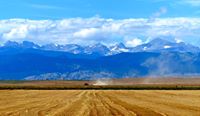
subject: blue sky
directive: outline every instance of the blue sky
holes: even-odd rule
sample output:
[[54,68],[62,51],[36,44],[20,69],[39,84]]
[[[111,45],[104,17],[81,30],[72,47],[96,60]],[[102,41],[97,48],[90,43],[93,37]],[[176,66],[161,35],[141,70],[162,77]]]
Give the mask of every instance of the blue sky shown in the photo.
[[100,42],[106,44],[114,44],[119,42],[123,42],[128,46],[136,46],[156,38],[160,38],[167,39],[171,41],[180,42],[182,41],[193,45],[200,46],[200,0],[0,0],[0,44],[2,44],[9,40],[21,42],[25,40],[28,41],[32,41],[39,44],[46,44],[50,43],[65,44],[73,43],[82,44],[92,44]]
[[146,18],[151,17],[153,13],[157,12],[161,7],[167,8],[167,13],[166,13],[159,17],[200,17],[200,4],[199,0],[0,0],[0,19],[20,18],[37,19],[58,19],[76,17],[81,17],[86,18],[98,15],[104,18],[124,19],[125,18]]

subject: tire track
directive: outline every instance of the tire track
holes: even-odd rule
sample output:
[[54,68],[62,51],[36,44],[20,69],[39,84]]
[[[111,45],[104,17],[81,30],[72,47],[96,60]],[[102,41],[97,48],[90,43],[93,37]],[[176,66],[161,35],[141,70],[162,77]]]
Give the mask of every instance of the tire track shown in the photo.
[[[128,92],[122,91],[124,92],[116,92],[112,94],[114,94],[118,97],[123,100],[124,99],[128,101],[130,101],[130,103],[134,103],[132,102],[137,101],[136,103],[138,102],[141,107],[141,103],[144,104],[148,104],[145,107],[153,109],[156,109],[155,112],[158,112],[164,115],[176,115],[185,114],[186,116],[189,115],[193,114],[194,115],[200,115],[200,110],[199,108],[195,106],[191,106],[187,104],[183,104],[176,101],[177,100],[168,96],[164,96],[164,98],[161,96],[156,95],[156,94],[152,96],[151,93],[143,91],[137,91],[126,93]],[[158,94],[161,95],[163,94]],[[181,99],[180,97],[179,99]]]
[[72,102],[70,103],[72,104],[68,104],[63,107],[64,108],[59,109],[59,111],[57,111],[53,114],[51,115],[56,116],[80,116],[79,114],[82,112],[83,104],[87,97],[88,92],[84,91],[83,91],[75,98],[74,98]]
[[122,111],[122,109],[121,111],[118,107],[118,109],[110,105],[109,104],[108,98],[107,100],[106,98],[101,96],[100,94],[103,94],[100,92],[94,92],[92,97],[92,101],[91,101],[93,105],[92,109],[94,109],[90,111],[90,116],[117,116],[115,115],[119,116],[123,116],[124,115]]
[[[32,97],[28,99],[22,101],[27,102],[25,103],[17,104],[13,106],[5,107],[5,108],[0,110],[0,113],[0,115],[27,115],[27,114],[35,116],[36,115],[41,115],[43,116],[47,114],[47,111],[50,113],[51,110],[55,110],[56,109],[51,109],[51,107],[56,105],[57,106],[62,106],[63,104],[61,103],[56,102],[58,98],[64,100],[66,95],[70,97],[78,94],[76,93],[78,92],[71,92],[73,93],[69,92],[70,93],[72,93],[68,95],[68,94],[61,96],[61,92],[60,94],[57,94],[53,96],[49,96],[49,94],[52,94],[47,92],[46,94],[44,91],[45,97],[46,95],[47,94],[47,97],[42,98],[38,99],[31,99]],[[43,113],[42,113],[44,108],[48,110]],[[67,101],[63,102],[65,103]],[[1,113],[1,112],[3,112],[5,113]],[[21,99],[23,99],[22,97]]]
[[108,94],[107,95],[104,91],[104,96],[105,96],[111,100],[109,101],[111,101],[115,104],[120,106],[126,109],[127,111],[132,112],[138,116],[163,116],[163,114],[155,111],[151,109],[142,107],[136,105],[130,104],[115,97],[111,96]]
[[[171,101],[166,102],[166,98],[167,100],[166,95],[163,99],[162,97],[155,94],[150,94],[150,93],[148,94],[140,92],[141,93],[136,93],[135,95],[127,94],[126,95],[126,96],[130,97],[128,98],[133,97],[139,100],[150,102],[154,103],[158,105],[163,105],[171,107],[174,107],[185,110],[189,110],[193,111],[200,112],[200,107],[193,106],[193,107],[183,104],[174,102],[172,100],[174,99],[169,100]],[[170,99],[169,97],[168,99]],[[123,95],[124,97],[124,94]],[[156,98],[158,99],[155,99]]]

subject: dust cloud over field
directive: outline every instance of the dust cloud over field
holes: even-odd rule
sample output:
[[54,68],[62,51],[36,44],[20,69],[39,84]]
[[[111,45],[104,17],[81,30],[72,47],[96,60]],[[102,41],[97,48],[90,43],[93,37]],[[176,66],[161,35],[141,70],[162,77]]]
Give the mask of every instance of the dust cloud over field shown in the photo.
[[151,90],[143,90],[139,91],[135,90],[127,91],[116,91],[108,90],[110,91],[96,90],[89,90],[91,91],[83,90],[36,90],[0,90],[0,116],[8,116],[6,115],[14,116],[56,116],[117,116],[163,116],[172,115],[190,116],[188,115],[199,116],[200,114],[200,91],[183,91]]

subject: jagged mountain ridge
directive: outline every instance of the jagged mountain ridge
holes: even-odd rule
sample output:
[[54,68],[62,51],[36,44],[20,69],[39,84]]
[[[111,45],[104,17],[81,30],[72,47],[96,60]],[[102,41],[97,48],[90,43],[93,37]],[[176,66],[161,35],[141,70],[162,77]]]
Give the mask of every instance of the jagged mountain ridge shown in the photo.
[[153,40],[148,43],[137,46],[134,49],[133,47],[133,51],[138,52],[144,51],[149,52],[199,52],[200,49],[198,49],[200,48],[189,44],[187,44],[183,42],[175,43],[177,42],[172,42],[158,38]]
[[199,52],[200,50],[200,48],[192,45],[181,42],[179,43],[172,42],[158,38],[153,40],[148,43],[143,44],[135,47],[126,47],[123,43],[119,43],[111,46],[107,46],[100,43],[95,44],[90,46],[83,46],[75,44],[58,45],[54,44],[49,44],[40,46],[32,42],[26,41],[20,43],[9,41],[5,43],[3,47],[10,47],[26,49],[28,48],[44,50],[51,51],[57,51],[68,52],[74,54],[90,54],[88,55],[94,54],[98,56],[106,56],[113,55],[125,52]]

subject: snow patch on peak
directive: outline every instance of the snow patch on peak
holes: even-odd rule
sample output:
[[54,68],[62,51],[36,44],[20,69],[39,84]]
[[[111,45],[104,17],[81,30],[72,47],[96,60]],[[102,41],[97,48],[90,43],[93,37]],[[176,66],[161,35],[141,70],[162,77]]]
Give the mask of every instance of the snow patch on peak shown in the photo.
[[143,50],[146,51],[147,49],[147,47],[144,47]]
[[116,46],[112,48],[111,51],[126,52],[130,51],[129,50],[125,48],[119,48]]
[[173,46],[166,45],[162,48],[168,49],[172,47]]

